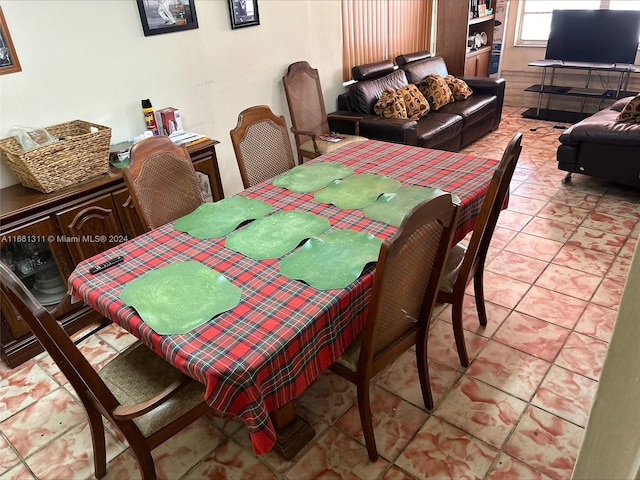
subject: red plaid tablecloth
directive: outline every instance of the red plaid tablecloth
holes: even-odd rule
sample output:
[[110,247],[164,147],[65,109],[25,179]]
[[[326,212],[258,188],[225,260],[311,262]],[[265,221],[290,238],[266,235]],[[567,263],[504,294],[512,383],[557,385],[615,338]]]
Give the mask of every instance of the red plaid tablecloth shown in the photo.
[[[206,385],[206,400],[216,410],[240,416],[248,427],[255,453],[269,452],[275,441],[275,432],[268,413],[298,397],[318,374],[337,359],[363,327],[374,268],[369,265],[358,280],[344,289],[320,291],[303,283],[279,275],[278,260],[256,261],[224,247],[224,239],[200,240],[173,229],[172,224],[167,224],[79,264],[68,280],[71,293],[129,331],[182,371]],[[223,274],[230,281],[244,290],[238,306],[185,334],[161,336],[157,334],[141,320],[135,311],[117,298],[125,284],[150,270],[178,261],[196,260]],[[459,195],[462,205],[455,242],[472,229],[497,161],[467,155],[375,141],[367,141],[350,145],[313,161],[333,161],[352,167],[356,173],[378,173],[400,180],[404,186],[415,185],[434,187]],[[332,229],[350,229],[366,231],[384,239],[390,237],[397,228],[364,217],[361,210],[344,210],[316,202],[311,194],[296,194],[266,182],[239,193],[270,203],[274,211],[293,209],[311,212],[329,219]],[[117,255],[124,255],[124,262],[96,275],[88,274],[89,268]]]

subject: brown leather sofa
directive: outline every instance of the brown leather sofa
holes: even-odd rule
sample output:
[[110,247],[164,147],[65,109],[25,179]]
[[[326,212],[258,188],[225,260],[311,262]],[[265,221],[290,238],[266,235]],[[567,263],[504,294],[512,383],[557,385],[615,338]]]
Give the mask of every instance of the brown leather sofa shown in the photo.
[[[360,135],[374,139],[444,150],[456,151],[490,131],[496,129],[500,123],[505,89],[505,82],[503,78],[461,77],[472,89],[474,93],[467,100],[453,102],[416,120],[380,117],[374,114],[374,106],[384,89],[398,89],[410,83],[419,84],[427,75],[434,73],[443,76],[449,75],[443,57],[432,56],[427,52],[417,52],[412,54],[402,55],[395,59],[399,66],[396,70],[391,61],[378,62],[354,67],[352,71],[356,83],[349,86],[348,91],[338,96],[338,114],[361,115],[360,126]],[[335,131],[343,131],[346,126],[336,125]]]
[[561,144],[557,151],[558,169],[568,172],[565,181],[570,180],[572,173],[579,173],[636,187],[640,187],[640,124],[635,124],[616,122],[616,118],[632,97],[627,97],[619,100],[610,106],[571,126],[561,134],[559,139]]

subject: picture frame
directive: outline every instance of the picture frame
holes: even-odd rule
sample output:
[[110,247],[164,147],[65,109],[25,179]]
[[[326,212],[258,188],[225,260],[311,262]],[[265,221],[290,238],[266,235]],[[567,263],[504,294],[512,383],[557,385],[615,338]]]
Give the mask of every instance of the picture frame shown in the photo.
[[0,8],[0,75],[18,72],[22,70],[5,19],[1,6]]
[[194,0],[137,0],[137,4],[145,37],[146,36],[169,33],[198,28],[198,24]]
[[231,25],[231,29],[236,29],[246,27],[259,25],[260,23],[259,19],[258,0],[228,0],[229,6]]

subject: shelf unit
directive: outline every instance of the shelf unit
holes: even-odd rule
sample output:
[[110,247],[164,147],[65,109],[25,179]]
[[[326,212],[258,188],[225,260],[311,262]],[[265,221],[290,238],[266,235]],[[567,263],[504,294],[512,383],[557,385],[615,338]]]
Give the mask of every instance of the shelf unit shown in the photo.
[[[489,72],[495,22],[495,14],[491,14],[478,17],[471,17],[471,2],[446,0],[440,0],[438,4],[436,40],[436,54],[443,57],[446,63],[449,73],[456,76],[488,76]],[[487,39],[486,45],[474,50],[468,48],[467,38],[485,32]]]
[[[614,100],[638,94],[636,92],[627,90],[631,73],[640,73],[640,66],[629,64],[607,64],[583,62],[564,62],[553,60],[540,60],[529,63],[529,66],[542,68],[541,82],[527,87],[524,91],[537,93],[538,97],[537,106],[527,109],[522,115],[523,117],[571,123],[579,121],[589,116],[584,110],[587,99]],[[555,84],[557,69],[569,69],[586,71],[584,87]],[[615,89],[594,88],[591,84],[592,75],[593,71],[601,71],[618,73],[618,81]],[[551,96],[562,96],[578,98],[582,99],[580,112],[550,109]],[[546,95],[546,107],[542,106],[544,95]]]

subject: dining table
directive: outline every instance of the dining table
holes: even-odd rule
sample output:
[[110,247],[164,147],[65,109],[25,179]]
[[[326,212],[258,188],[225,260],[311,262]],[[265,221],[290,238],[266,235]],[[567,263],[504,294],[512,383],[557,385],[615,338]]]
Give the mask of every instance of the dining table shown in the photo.
[[[274,449],[290,459],[314,433],[293,412],[293,403],[323,371],[340,357],[364,326],[376,262],[368,263],[354,282],[342,288],[318,289],[303,281],[282,275],[279,267],[282,258],[255,259],[226,247],[225,237],[202,239],[176,229],[172,221],[77,264],[69,279],[69,292],[132,334],[182,372],[205,385],[205,400],[216,411],[239,417],[247,425],[254,453],[262,454]],[[458,222],[453,242],[463,239],[473,228],[498,160],[460,153],[368,140],[347,145],[304,164],[327,162],[350,167],[355,174],[375,174],[398,180],[404,186],[432,187],[456,195],[460,202]],[[137,311],[122,300],[120,295],[126,285],[148,272],[186,261],[198,262],[221,274],[232,284],[241,288],[242,294],[237,305],[185,333],[159,334],[144,321]],[[292,210],[307,212],[328,220],[330,231],[344,229],[369,233],[383,241],[393,235],[398,227],[366,217],[362,209],[351,209],[317,201],[313,192],[297,193],[267,180],[235,195],[260,200],[270,205],[273,212]],[[88,272],[93,267],[119,255],[124,260],[96,274]]]

